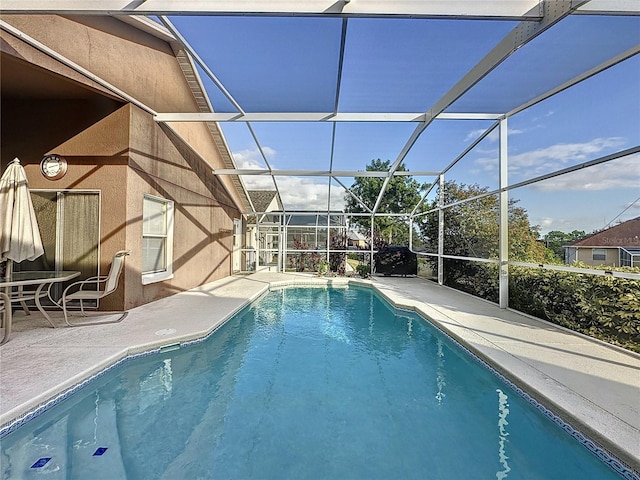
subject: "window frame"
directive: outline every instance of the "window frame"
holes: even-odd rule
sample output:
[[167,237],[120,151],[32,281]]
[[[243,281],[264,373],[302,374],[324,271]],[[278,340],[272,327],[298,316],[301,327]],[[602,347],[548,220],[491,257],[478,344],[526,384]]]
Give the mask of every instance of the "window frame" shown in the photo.
[[606,249],[600,248],[592,248],[592,261],[606,261],[607,255]]
[[[173,245],[174,223],[174,202],[165,198],[145,193],[143,196],[142,209],[142,239],[143,243],[145,238],[165,238],[165,260],[166,268],[160,271],[148,272],[142,272],[141,277],[143,285],[164,281],[173,278]],[[145,234],[144,230],[145,208],[145,201],[150,201],[159,203],[164,206],[165,220],[165,234]]]

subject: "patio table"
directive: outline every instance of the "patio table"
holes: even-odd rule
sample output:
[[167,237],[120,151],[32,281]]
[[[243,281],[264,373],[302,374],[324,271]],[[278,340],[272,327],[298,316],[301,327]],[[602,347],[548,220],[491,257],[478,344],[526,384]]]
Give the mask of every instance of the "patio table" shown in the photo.
[[[53,328],[57,328],[55,324],[40,302],[40,299],[46,296],[55,304],[59,306],[57,302],[51,298],[50,290],[53,284],[70,280],[80,275],[80,271],[21,271],[13,273],[9,281],[6,280],[0,281],[0,289],[7,288],[12,303],[21,303],[24,307],[24,302],[28,300],[34,300],[35,304],[38,309]],[[11,319],[6,320],[4,336],[0,344],[7,343],[11,332]],[[24,291],[23,286],[36,286],[35,291]],[[12,291],[14,287],[18,287],[17,292]]]

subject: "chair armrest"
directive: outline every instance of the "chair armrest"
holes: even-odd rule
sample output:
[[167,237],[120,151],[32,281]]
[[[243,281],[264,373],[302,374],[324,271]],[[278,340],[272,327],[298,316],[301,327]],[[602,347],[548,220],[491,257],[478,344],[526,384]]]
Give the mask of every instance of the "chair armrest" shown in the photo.
[[86,279],[81,282],[94,281],[98,281],[100,282],[106,280],[107,276],[105,275],[103,276],[93,276]]
[[108,276],[94,276],[88,278],[84,280],[78,281],[71,284],[68,286],[76,285],[80,285],[79,291],[80,290],[82,290],[84,285],[87,284],[93,284],[98,285],[101,283],[106,281],[107,277]]
[[67,286],[64,290],[62,294],[61,299],[63,299],[68,293],[70,289],[74,288],[79,286],[78,290],[82,290],[83,286],[87,284],[93,284],[95,285],[103,282],[106,280],[106,276],[103,280],[92,280],[88,279],[74,282]]

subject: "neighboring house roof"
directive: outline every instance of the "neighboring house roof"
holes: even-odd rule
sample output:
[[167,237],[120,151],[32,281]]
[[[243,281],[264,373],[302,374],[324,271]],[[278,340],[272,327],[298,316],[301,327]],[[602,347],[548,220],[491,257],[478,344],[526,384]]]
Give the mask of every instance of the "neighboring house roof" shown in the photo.
[[352,231],[347,232],[347,238],[350,240],[362,241],[366,241],[367,240],[365,236],[356,231],[350,230]]
[[274,199],[278,200],[277,199],[277,191],[267,191],[251,190],[247,192],[252,202],[256,212],[267,212]]
[[640,247],[640,217],[635,218],[627,221],[605,230],[596,233],[577,241],[573,242],[569,247],[599,247],[603,248],[610,247]]

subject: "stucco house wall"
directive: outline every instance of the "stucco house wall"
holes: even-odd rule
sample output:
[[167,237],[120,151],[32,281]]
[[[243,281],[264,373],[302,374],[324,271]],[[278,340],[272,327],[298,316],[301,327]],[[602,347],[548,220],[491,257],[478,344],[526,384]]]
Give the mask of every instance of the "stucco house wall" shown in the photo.
[[[174,137],[169,135],[144,112],[135,107],[131,107],[131,122],[132,136],[127,183],[127,209],[126,218],[130,219],[127,231],[127,248],[131,249],[133,263],[141,264],[142,232],[142,222],[137,220],[142,217],[143,194],[149,194],[175,201],[173,264],[174,279],[142,286],[139,271],[128,271],[128,278],[135,287],[129,294],[131,304],[145,303],[231,274],[231,258],[233,235],[233,219],[240,216],[238,209],[219,180],[211,174],[211,166],[202,160]],[[204,136],[209,132],[201,131]]]
[[[212,176],[211,169],[226,166],[206,124],[174,124],[169,128],[155,122],[151,113],[118,97],[103,87],[7,33],[2,31],[3,72],[7,68],[28,66],[87,89],[86,99],[76,94],[71,98],[3,96],[2,169],[15,156],[20,157],[27,173],[30,188],[54,190],[77,189],[99,190],[101,195],[100,264],[102,272],[106,272],[113,253],[121,249],[131,249],[120,289],[101,303],[103,309],[130,308],[231,274],[231,260],[233,219],[241,216],[242,198],[229,178]],[[85,16],[79,17],[31,16],[2,16],[2,19],[158,112],[199,111],[198,105],[169,43],[114,18]],[[144,193],[174,200],[173,279],[143,286],[141,279],[142,251],[142,210]],[[41,175],[39,165],[42,155],[54,152],[65,157],[69,164],[67,176],[52,182]]]
[[597,250],[604,250],[606,256],[606,260],[593,260],[593,247],[583,247],[581,248],[577,248],[577,260],[586,264],[594,266],[606,265],[607,266],[619,266],[619,251],[617,247],[613,248],[599,249]]

